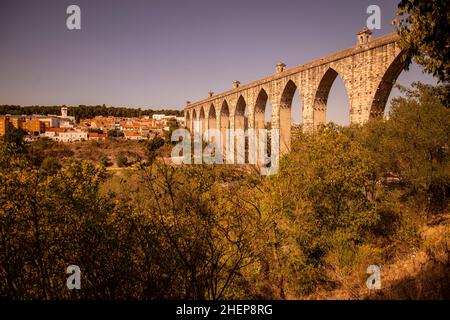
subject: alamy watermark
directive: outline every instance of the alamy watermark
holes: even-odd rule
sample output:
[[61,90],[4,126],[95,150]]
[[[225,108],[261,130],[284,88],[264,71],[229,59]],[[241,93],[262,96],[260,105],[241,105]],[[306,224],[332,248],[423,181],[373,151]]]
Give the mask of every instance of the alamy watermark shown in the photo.
[[68,30],[81,30],[81,10],[79,6],[77,5],[71,5],[67,7],[66,12],[69,15],[66,20],[66,26]]
[[[66,285],[69,290],[75,290],[73,289],[80,290],[81,288],[81,270],[79,266],[75,265],[69,265],[66,270],[66,274],[70,274],[69,275],[66,281]],[[369,276],[366,281],[366,285],[369,290],[377,290],[381,289],[381,268],[377,265],[369,265],[366,272]]]
[[174,164],[248,164],[259,165],[261,175],[272,175],[277,173],[279,168],[280,148],[280,133],[279,129],[250,129],[246,130],[240,129],[208,129],[203,132],[200,129],[199,121],[194,122],[194,130],[193,135],[188,129],[177,129],[171,134],[171,142],[178,142],[172,150],[171,157]]
[[[66,12],[69,15],[66,20],[66,26],[68,30],[81,30],[81,9],[79,5],[72,4],[67,7]],[[376,29],[381,29],[381,8],[377,5],[371,5],[366,8],[366,13],[370,15],[366,20],[366,24],[367,28],[371,30]]]
[[81,289],[81,270],[79,266],[75,265],[69,265],[66,270],[66,274],[70,274],[66,281],[66,285],[69,290],[72,290],[77,289],[77,290]]
[[377,5],[371,5],[367,8],[366,13],[371,15],[366,19],[366,25],[369,30],[377,29],[377,30],[381,29],[381,10],[379,6]]
[[376,290],[381,289],[381,268],[377,265],[369,265],[367,269],[367,274],[371,275],[367,278],[366,285],[369,290],[378,289]]

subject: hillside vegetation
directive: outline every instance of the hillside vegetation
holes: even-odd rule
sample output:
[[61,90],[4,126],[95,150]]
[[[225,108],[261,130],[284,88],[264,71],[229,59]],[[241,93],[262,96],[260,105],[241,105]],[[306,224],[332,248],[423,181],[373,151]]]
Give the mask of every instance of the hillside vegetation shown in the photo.
[[[1,142],[0,154],[0,297],[20,299],[351,299],[439,299],[450,298],[450,256],[449,201],[450,179],[450,110],[444,106],[442,89],[419,85],[393,102],[389,120],[375,119],[360,127],[345,128],[330,124],[311,134],[301,134],[293,143],[291,152],[282,159],[279,174],[265,178],[245,167],[218,165],[194,165],[170,166],[148,154],[150,161],[136,170],[108,173],[103,165],[69,156],[58,166],[45,166],[45,158],[33,157],[29,147],[16,142]],[[66,266],[76,264],[82,271],[82,290],[69,291],[66,287]],[[366,286],[368,265],[380,265],[382,290],[369,291]]]

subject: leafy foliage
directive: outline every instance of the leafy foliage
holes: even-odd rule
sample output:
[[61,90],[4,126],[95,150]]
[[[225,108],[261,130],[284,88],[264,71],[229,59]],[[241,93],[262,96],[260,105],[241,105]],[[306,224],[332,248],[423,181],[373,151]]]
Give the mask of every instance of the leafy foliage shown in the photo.
[[146,151],[147,159],[148,163],[152,164],[156,158],[158,149],[159,149],[165,144],[165,140],[158,136],[156,136],[150,140],[146,142]]
[[448,82],[450,79],[450,32],[450,2],[447,0],[401,0],[398,6],[398,10],[397,14],[400,18],[395,20],[398,32],[401,37],[400,44],[405,51],[409,62],[413,60],[417,63],[423,66],[425,71],[434,75],[442,81]]
[[16,127],[12,127],[10,128],[9,128],[5,135],[5,136],[2,137],[5,142],[10,143],[17,146],[18,147],[22,147],[23,145],[23,137],[25,136],[25,132],[23,130],[15,128]]
[[[0,142],[0,297],[20,299],[222,299],[241,298],[282,299],[305,297],[320,290],[347,289],[358,299],[355,288],[365,284],[365,270],[369,264],[383,264],[402,250],[422,245],[419,230],[428,216],[435,217],[448,210],[450,182],[449,170],[450,110],[444,106],[440,89],[418,84],[414,89],[404,89],[405,97],[394,100],[389,120],[376,119],[361,127],[345,128],[330,124],[311,134],[300,134],[293,144],[291,153],[283,157],[278,175],[263,179],[253,168],[232,166],[171,166],[155,159],[149,166],[108,175],[103,165],[97,166],[92,162],[69,159],[61,164],[55,153],[44,154],[46,147],[55,144],[46,140],[24,147],[5,141]],[[66,267],[73,264],[80,266],[82,273],[82,290],[70,291],[66,288]],[[445,271],[445,249],[438,238],[429,253],[439,264],[433,272]],[[155,153],[165,142],[160,137],[149,144],[147,148]],[[441,274],[439,294],[445,295],[450,285]]]

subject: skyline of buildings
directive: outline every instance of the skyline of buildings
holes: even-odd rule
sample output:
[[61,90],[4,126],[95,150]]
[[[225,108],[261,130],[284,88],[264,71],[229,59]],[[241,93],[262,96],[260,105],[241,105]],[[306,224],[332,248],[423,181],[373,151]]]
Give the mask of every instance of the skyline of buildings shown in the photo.
[[40,137],[44,137],[61,142],[70,142],[92,140],[102,140],[108,137],[122,137],[127,140],[142,140],[151,138],[155,136],[164,136],[165,132],[169,131],[170,125],[174,125],[173,120],[179,126],[184,126],[184,117],[179,117],[162,114],[155,114],[151,116],[131,117],[97,116],[93,118],[81,119],[77,123],[74,116],[68,116],[68,112],[67,107],[61,107],[61,115],[6,115],[0,116],[0,136],[4,136],[12,128],[23,130],[27,134],[24,141],[33,141]]

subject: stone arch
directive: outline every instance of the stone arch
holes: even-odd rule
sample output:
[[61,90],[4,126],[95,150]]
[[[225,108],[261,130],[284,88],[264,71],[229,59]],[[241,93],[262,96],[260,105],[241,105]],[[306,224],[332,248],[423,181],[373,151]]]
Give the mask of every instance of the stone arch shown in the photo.
[[[320,125],[326,123],[326,113],[328,97],[332,86],[335,80],[339,74],[333,67],[329,67],[322,77],[320,82],[318,86],[314,97],[313,108],[313,127],[315,128]],[[343,80],[348,99],[349,98],[346,83],[342,76],[340,78]],[[348,112],[350,115],[350,106],[348,106]]]
[[193,109],[192,114],[192,116],[191,131],[194,132],[196,128],[196,124],[198,120],[198,116],[197,113],[195,109]]
[[[272,105],[270,102],[269,96],[267,92],[264,88],[261,88],[258,93],[254,107],[254,111],[253,116],[254,120],[253,123],[255,130],[255,138],[256,136],[254,155],[255,153],[257,163],[262,164],[266,163],[266,158],[271,149],[270,140],[268,142],[266,151],[262,151],[259,145],[260,141],[265,141],[260,139],[260,133],[259,129],[264,129],[266,126],[266,112],[268,112],[267,103],[268,101],[271,109]],[[273,120],[273,110],[270,110],[271,115],[270,124]]]
[[220,111],[220,127],[223,128],[229,128],[230,126],[230,120],[229,122],[230,113],[228,104],[226,100],[225,99],[222,103],[222,105]]
[[208,129],[216,129],[217,127],[217,119],[216,112],[214,104],[211,104],[209,109],[208,116]]
[[293,80],[289,80],[286,84],[283,90],[280,98],[279,107],[279,115],[280,127],[279,125],[280,133],[280,151],[282,155],[290,150],[291,140],[291,113],[292,103],[297,86]]
[[387,69],[377,87],[370,109],[369,118],[383,116],[389,96],[392,90],[394,84],[404,68],[406,61],[404,57],[404,50],[395,57]]
[[241,129],[246,130],[248,127],[248,120],[246,116],[246,111],[247,105],[245,100],[242,95],[240,95],[237,101],[235,110],[234,119],[234,129]]
[[220,118],[219,116],[220,122],[219,126],[220,128],[222,141],[222,145],[223,155],[227,154],[226,153],[226,144],[229,138],[228,131],[226,130],[230,129],[230,113],[228,104],[226,100],[225,99],[222,103],[220,110]]
[[263,129],[265,126],[265,118],[266,106],[267,102],[269,99],[268,95],[265,89],[261,88],[257,96],[257,97],[254,108],[254,128],[257,129]]
[[207,128],[207,119],[205,113],[203,105],[200,109],[199,116],[200,126],[200,130],[201,134],[203,134]]
[[187,110],[185,112],[185,126],[187,129],[192,131],[192,126],[190,112],[191,111]]
[[[236,130],[244,130],[246,133],[248,129],[248,111],[247,104],[245,100],[241,94],[237,101],[235,110],[234,119],[234,129],[236,134]],[[244,154],[242,154],[243,149],[240,149],[241,145],[239,143],[239,136],[235,134],[235,140],[234,144],[235,150],[235,159],[238,159],[239,155],[243,155],[244,161],[248,160],[248,153],[247,149],[248,145],[248,139],[247,135],[244,139],[245,140],[244,144]]]

